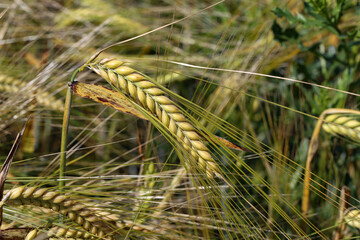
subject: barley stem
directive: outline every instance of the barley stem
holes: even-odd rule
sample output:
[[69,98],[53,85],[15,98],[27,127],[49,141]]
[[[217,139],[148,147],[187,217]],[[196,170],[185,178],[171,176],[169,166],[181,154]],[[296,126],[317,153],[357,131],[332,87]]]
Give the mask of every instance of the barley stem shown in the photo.
[[[72,90],[69,86],[66,96],[65,105],[63,119],[62,132],[61,139],[60,160],[59,181],[59,188],[61,192],[63,190],[62,189],[65,185],[63,179],[65,175],[66,167],[66,152],[68,136],[68,132],[70,115],[72,96]],[[73,74],[70,80],[69,85],[71,85],[74,81],[80,69],[77,69]]]
[[66,153],[68,134],[68,130],[70,115],[71,104],[72,96],[72,92],[71,88],[68,88],[66,96],[64,113],[63,120],[62,131],[61,140],[60,161],[59,182],[59,187],[61,192],[63,190],[62,189],[65,185],[63,179],[65,175],[66,165]]

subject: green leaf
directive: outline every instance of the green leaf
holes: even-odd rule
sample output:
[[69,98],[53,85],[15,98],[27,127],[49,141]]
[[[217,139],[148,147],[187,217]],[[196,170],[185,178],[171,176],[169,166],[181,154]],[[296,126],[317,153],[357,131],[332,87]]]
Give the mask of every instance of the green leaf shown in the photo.
[[282,9],[277,7],[272,10],[276,15],[278,17],[284,17],[288,20],[290,24],[295,24],[297,23],[299,19],[292,14],[292,13],[285,9]]
[[274,38],[277,40],[281,43],[288,41],[294,41],[298,40],[299,36],[299,34],[294,27],[284,28],[284,29],[278,24],[276,20],[274,20],[272,27],[273,28],[271,28],[274,34]]

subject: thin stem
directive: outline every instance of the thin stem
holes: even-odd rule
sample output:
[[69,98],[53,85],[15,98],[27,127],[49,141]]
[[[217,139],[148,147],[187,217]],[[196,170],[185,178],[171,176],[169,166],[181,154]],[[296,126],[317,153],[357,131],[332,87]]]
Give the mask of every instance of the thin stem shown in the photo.
[[69,85],[66,96],[64,113],[63,118],[62,132],[61,141],[61,146],[60,153],[61,151],[60,160],[59,183],[59,190],[61,191],[65,184],[63,180],[65,174],[66,166],[66,151],[68,135],[68,131],[70,115],[72,96],[72,90],[70,87],[77,75],[80,70],[81,69],[77,69],[73,74],[70,80]]
[[72,95],[72,89],[68,88],[66,96],[65,106],[63,120],[62,130],[61,143],[61,147],[60,151],[61,153],[60,158],[60,162],[59,183],[59,190],[62,191],[63,186],[64,188],[64,183],[63,179],[65,174],[66,164],[66,151],[68,134],[68,130],[70,114]]

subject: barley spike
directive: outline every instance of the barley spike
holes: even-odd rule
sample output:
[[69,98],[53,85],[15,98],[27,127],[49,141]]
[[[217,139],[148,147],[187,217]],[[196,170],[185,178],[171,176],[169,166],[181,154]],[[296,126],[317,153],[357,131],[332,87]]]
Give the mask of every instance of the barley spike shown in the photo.
[[[199,168],[203,170],[209,178],[213,178],[218,171],[217,165],[210,153],[209,149],[205,145],[202,141],[202,138],[195,128],[188,120],[174,102],[168,98],[163,90],[159,88],[156,84],[143,74],[129,67],[122,61],[115,59],[104,59],[88,63],[88,67],[99,75],[112,85],[112,86],[141,107],[143,111],[149,113],[160,121],[177,139],[187,152],[192,156]],[[186,165],[191,163],[188,159]]]
[[331,114],[326,117],[325,120],[324,124],[322,126],[325,131],[331,134],[336,135],[341,135],[347,137],[356,141],[360,141],[360,122],[350,117],[339,115],[341,114]]
[[[102,238],[106,235],[104,231],[112,232],[107,223],[112,223],[114,226],[113,219],[106,217],[111,215],[110,213],[106,214],[102,212],[97,213],[83,204],[70,199],[70,198],[55,191],[50,191],[44,188],[28,187],[21,186],[11,190],[4,192],[4,196],[10,192],[9,196],[5,203],[11,205],[33,205],[51,209],[65,216],[80,226],[87,231],[89,236],[97,236],[98,238]],[[79,231],[63,228],[54,228],[50,235],[63,236],[67,236],[71,237],[75,234],[79,234]],[[84,234],[78,237],[86,238],[86,232]],[[106,236],[106,239],[112,239],[111,236]]]

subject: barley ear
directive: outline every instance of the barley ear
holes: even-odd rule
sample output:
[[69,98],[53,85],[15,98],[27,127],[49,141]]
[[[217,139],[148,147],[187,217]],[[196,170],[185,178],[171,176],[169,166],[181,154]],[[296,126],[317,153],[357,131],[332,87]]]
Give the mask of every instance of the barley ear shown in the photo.
[[[4,203],[12,206],[19,205],[28,205],[37,206],[50,209],[61,214],[68,219],[79,225],[80,227],[91,235],[96,236],[100,238],[106,235],[110,238],[113,230],[109,225],[116,226],[112,219],[107,218],[106,216],[111,214],[104,214],[104,212],[98,213],[87,206],[72,199],[58,191],[50,191],[44,188],[29,187],[21,186],[4,193],[9,194],[9,198]],[[57,232],[53,235],[60,236],[67,235],[70,230],[71,229],[59,228]],[[108,231],[108,235],[104,233]]]
[[184,114],[174,102],[168,98],[165,92],[153,81],[141,73],[129,67],[122,61],[115,59],[104,59],[90,62],[87,66],[107,81],[110,85],[129,99],[151,121],[157,120],[167,131],[188,154],[185,164],[189,166],[194,165],[203,172],[211,179],[218,173],[218,167],[209,150],[203,142],[201,135],[190,121],[186,118]]
[[360,140],[360,122],[351,117],[345,116],[338,114],[333,114],[329,115],[325,118],[325,122],[322,127],[325,131],[333,135],[340,135],[359,142]]

